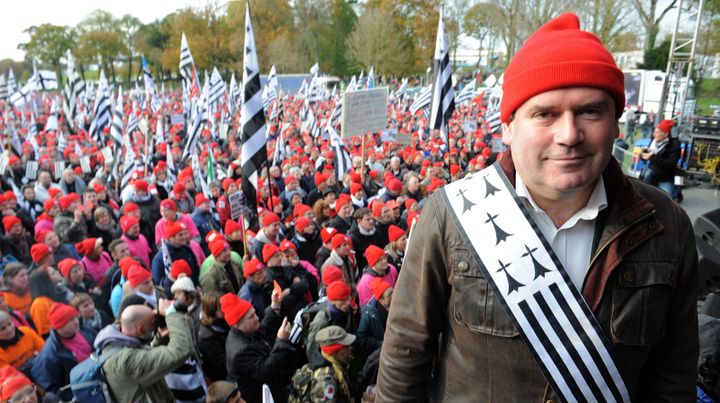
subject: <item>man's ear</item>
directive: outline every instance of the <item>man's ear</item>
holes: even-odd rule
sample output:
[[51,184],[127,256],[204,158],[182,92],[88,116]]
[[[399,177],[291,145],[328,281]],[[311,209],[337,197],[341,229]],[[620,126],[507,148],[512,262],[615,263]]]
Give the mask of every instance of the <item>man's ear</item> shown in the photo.
[[501,127],[502,131],[502,135],[503,143],[509,146],[511,145],[512,137],[512,133],[514,121],[510,121],[509,123],[502,123]]

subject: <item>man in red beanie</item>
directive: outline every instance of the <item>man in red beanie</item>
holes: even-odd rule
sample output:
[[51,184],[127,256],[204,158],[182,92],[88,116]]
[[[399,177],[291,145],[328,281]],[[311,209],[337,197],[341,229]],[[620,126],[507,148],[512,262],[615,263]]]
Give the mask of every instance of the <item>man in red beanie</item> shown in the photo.
[[258,232],[253,244],[252,250],[253,252],[253,256],[262,259],[262,251],[265,244],[279,245],[281,239],[280,232],[281,225],[280,218],[277,214],[268,211],[261,219],[262,227]]
[[321,273],[328,266],[334,265],[340,268],[349,285],[354,287],[359,277],[357,266],[352,256],[351,238],[344,234],[335,234],[330,241],[332,250],[329,257],[324,261],[320,269]]
[[671,132],[675,121],[664,119],[656,128],[653,135],[653,139],[648,148],[643,150],[640,156],[642,160],[648,162],[640,177],[643,181],[659,188],[666,192],[671,197],[678,202],[682,202],[682,194],[679,188],[674,185],[674,179],[677,172],[677,163],[680,157],[681,151],[680,143],[678,139],[671,136]]
[[286,387],[290,380],[292,367],[291,363],[296,351],[294,346],[289,341],[291,326],[287,319],[280,316],[280,297],[273,291],[271,305],[266,309],[261,323],[251,303],[232,294],[225,294],[220,300],[221,309],[228,324],[231,328],[226,341],[228,381],[237,383],[243,397],[249,402],[262,402],[262,384],[268,384],[275,400],[286,401],[288,395]]
[[300,259],[315,264],[317,252],[322,245],[322,240],[317,227],[310,218],[302,216],[296,219],[295,224],[295,233],[291,241],[295,244]]
[[72,392],[68,389],[60,390],[70,382],[70,370],[76,365],[89,357],[93,350],[93,345],[97,332],[87,325],[81,325],[78,316],[78,311],[71,306],[56,302],[52,305],[48,315],[52,329],[39,355],[34,359],[31,372],[37,384],[46,391],[54,393],[66,401],[72,399]]
[[625,101],[624,77],[608,51],[594,34],[581,30],[577,16],[567,13],[552,20],[530,36],[511,61],[504,74],[503,95],[500,107],[503,135],[508,151],[499,162],[468,178],[441,187],[429,198],[414,230],[393,299],[381,355],[378,379],[377,400],[399,402],[434,400],[453,401],[694,401],[698,349],[697,298],[697,256],[690,219],[665,194],[641,182],[625,177],[611,153]]
[[121,239],[124,240],[132,256],[135,256],[141,259],[146,267],[150,267],[150,254],[152,250],[148,241],[145,236],[141,233],[140,222],[137,218],[129,215],[125,215],[120,218],[120,226],[122,233]]
[[26,234],[22,224],[22,220],[18,217],[9,215],[2,218],[2,222],[5,233],[0,239],[0,243],[3,255],[11,255],[24,264],[29,265],[33,262],[31,254],[31,246],[33,242],[32,238]]
[[172,285],[167,276],[173,261],[180,259],[185,260],[190,266],[193,272],[192,279],[194,284],[199,284],[199,268],[201,263],[190,246],[189,232],[184,222],[180,220],[170,221],[165,223],[164,233],[165,239],[161,241],[158,247],[158,251],[153,258],[151,262],[151,270],[155,284],[163,288],[166,293],[170,294],[170,289]]
[[343,281],[335,281],[328,285],[326,289],[327,301],[320,303],[319,309],[310,323],[307,331],[306,352],[311,368],[316,368],[322,365],[325,361],[322,357],[315,336],[322,329],[332,325],[338,326],[344,329],[349,333],[355,334],[359,320],[356,303],[354,299],[351,287]]
[[199,232],[200,240],[200,244],[207,255],[210,252],[208,246],[205,240],[206,235],[212,231],[221,231],[222,229],[218,220],[214,216],[211,209],[211,201],[202,193],[198,193],[195,197],[195,208],[190,217]]
[[232,293],[237,294],[240,290],[243,284],[243,268],[240,263],[231,258],[231,247],[222,237],[210,242],[209,248],[214,260],[211,266],[202,271],[199,277],[199,283],[204,292],[214,292],[218,294]]
[[[127,189],[135,188],[128,198],[123,198],[125,205],[125,213],[128,214],[128,202],[132,202],[133,208],[138,207],[140,211],[140,217],[136,217],[141,221],[141,232],[146,236],[151,246],[161,241],[155,238],[155,227],[157,222],[161,219],[160,204],[159,198],[149,192],[149,186],[147,182],[143,180],[137,180],[132,187],[128,185]],[[150,230],[143,230],[146,222]]]
[[74,193],[71,193],[61,197],[60,202],[61,212],[54,217],[54,230],[60,237],[62,243],[76,243],[81,241],[87,237],[88,231],[88,222],[90,212],[85,210],[81,202],[80,196]]

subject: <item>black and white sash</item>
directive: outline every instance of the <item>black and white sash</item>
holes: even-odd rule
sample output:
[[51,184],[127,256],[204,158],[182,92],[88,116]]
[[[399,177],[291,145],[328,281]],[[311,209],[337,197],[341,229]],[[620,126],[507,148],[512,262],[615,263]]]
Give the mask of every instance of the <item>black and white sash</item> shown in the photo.
[[630,402],[629,393],[612,357],[612,346],[605,336],[595,317],[556,256],[502,170],[500,164],[496,163],[484,170],[445,186],[442,194],[461,235],[477,262],[494,293],[528,345],[554,391],[565,402],[587,401]]

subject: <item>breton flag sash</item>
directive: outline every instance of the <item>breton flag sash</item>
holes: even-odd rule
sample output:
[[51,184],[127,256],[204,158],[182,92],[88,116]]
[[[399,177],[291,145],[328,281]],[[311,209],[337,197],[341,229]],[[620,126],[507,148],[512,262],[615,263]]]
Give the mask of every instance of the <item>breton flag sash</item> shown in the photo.
[[554,391],[564,402],[594,401],[617,402],[630,402],[628,391],[614,361],[612,348],[592,312],[577,289],[505,175],[499,164],[495,163],[484,170],[445,186],[441,194],[450,211],[452,219],[497,298],[527,344]]

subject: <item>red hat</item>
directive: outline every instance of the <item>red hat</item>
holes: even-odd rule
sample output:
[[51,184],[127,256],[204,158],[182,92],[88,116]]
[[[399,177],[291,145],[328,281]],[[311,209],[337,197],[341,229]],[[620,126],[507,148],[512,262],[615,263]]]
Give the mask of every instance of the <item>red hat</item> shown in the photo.
[[284,240],[280,243],[279,249],[283,252],[288,251],[286,250],[292,249],[296,252],[298,251],[297,247],[292,241],[288,240]]
[[123,208],[124,213],[127,213],[139,210],[139,206],[135,203],[133,202],[127,202],[124,206],[124,210]]
[[170,274],[173,278],[178,279],[180,274],[184,274],[189,277],[193,274],[188,263],[183,259],[179,259],[175,260],[171,266]]
[[455,164],[451,164],[450,167],[450,174],[451,176],[455,176],[460,170],[461,168],[459,165]]
[[170,238],[176,235],[182,231],[187,229],[184,223],[177,221],[171,222],[167,221],[165,224],[165,232],[166,238]]
[[349,175],[349,176],[351,183],[361,183],[362,179],[361,175],[360,174],[355,172],[351,172]]
[[146,181],[141,179],[142,180],[137,180],[134,182],[134,186],[135,190],[139,190],[147,193],[149,185],[148,184]]
[[328,242],[332,239],[334,235],[338,234],[338,230],[332,227],[324,227],[321,232],[321,236],[323,243],[327,243]]
[[674,126],[675,122],[672,120],[665,119],[660,122],[660,124],[656,128],[666,133],[670,133],[673,126]]
[[364,189],[362,185],[358,183],[351,183],[350,186],[350,194],[353,195],[360,191],[364,191]]
[[216,258],[221,254],[224,250],[229,249],[229,245],[224,239],[218,238],[209,244],[209,248],[213,256]]
[[53,207],[57,205],[57,200],[53,198],[48,198],[43,204],[44,209],[46,212],[51,210]]
[[322,183],[326,181],[329,177],[330,175],[326,173],[316,172],[314,176],[314,181],[316,186],[318,186]]
[[311,207],[305,204],[302,203],[298,203],[293,209],[293,216],[298,217],[302,216],[313,209]]
[[31,246],[30,252],[33,263],[39,264],[41,260],[52,252],[50,248],[46,245],[42,243],[37,243]]
[[280,252],[280,249],[276,246],[272,244],[268,243],[267,243],[263,246],[262,251],[262,253],[263,263],[267,264],[268,261],[271,257]]
[[80,242],[75,244],[75,247],[79,254],[86,256],[94,250],[98,241],[102,244],[102,238],[87,238]]
[[378,199],[375,199],[374,203],[372,205],[372,213],[375,218],[379,218],[382,212],[383,207],[385,207],[385,203],[384,203]]
[[329,265],[322,270],[322,281],[326,286],[336,281],[343,281],[343,274],[340,268],[334,265]]
[[375,245],[369,245],[366,250],[364,254],[370,267],[374,266],[385,254],[384,250]]
[[147,280],[152,278],[151,274],[140,265],[133,265],[128,270],[128,279],[132,288],[136,288],[139,285]]
[[544,25],[528,38],[512,59],[505,71],[502,89],[504,94],[501,103],[501,121],[507,123],[511,115],[531,97],[550,90],[572,87],[590,87],[604,90],[614,99],[616,119],[622,115],[625,103],[624,82],[624,75],[617,66],[611,54],[594,34],[586,31],[581,31],[578,17],[571,13],[564,13]]
[[255,273],[263,269],[264,265],[256,258],[254,258],[244,263],[243,268],[243,277],[248,278]]
[[45,239],[48,234],[52,232],[52,230],[46,228],[42,228],[44,229],[41,229],[35,233],[35,238],[34,238],[37,243],[45,243]]
[[139,220],[136,218],[129,216],[123,216],[120,218],[120,222],[121,228],[123,233],[126,233],[129,229],[135,225],[139,225]]
[[335,206],[335,211],[339,211],[344,205],[352,202],[352,200],[350,196],[346,194],[341,194],[336,201]]
[[262,223],[263,227],[267,227],[277,222],[280,222],[280,217],[276,214],[272,212],[268,212],[268,213],[264,215],[262,219]]
[[297,178],[291,175],[289,175],[284,178],[284,182],[286,186],[290,184],[291,182],[296,181],[297,181]]
[[173,200],[169,199],[164,199],[160,204],[160,208],[169,209],[167,210],[177,211],[177,206],[175,202]]
[[335,281],[327,286],[326,295],[330,301],[341,301],[346,299],[350,297],[351,293],[351,289],[345,282],[341,281]]
[[411,199],[406,200],[404,204],[405,208],[409,210],[411,206],[418,202],[414,199],[410,198]]
[[[0,383],[0,401],[9,401],[13,394],[19,391],[26,386],[33,384],[27,377],[10,365],[6,365],[2,370],[3,371],[0,375],[1,382]],[[5,376],[5,372],[12,372],[12,375]]]
[[48,191],[48,195],[52,198],[56,198],[57,195],[62,193],[62,190],[59,188],[53,188],[51,187]]
[[393,242],[405,235],[405,231],[401,228],[393,224],[391,224],[388,229],[389,242]]
[[337,249],[339,247],[344,243],[348,242],[348,237],[344,234],[339,233],[335,235],[334,235],[331,240],[331,246],[333,250]]
[[80,196],[75,193],[70,193],[70,194],[62,196],[59,202],[62,210],[64,211],[68,209],[73,202],[78,201],[80,200]]
[[198,207],[204,203],[208,202],[210,200],[202,193],[197,193],[195,197],[195,206]]
[[99,183],[95,183],[93,186],[93,190],[97,193],[100,193],[106,191],[106,189],[103,185]]
[[311,220],[304,216],[301,216],[296,220],[295,225],[297,232],[301,233],[305,229],[312,224]]
[[179,182],[175,183],[172,189],[173,194],[177,195],[181,195],[185,193],[186,189],[185,185]]
[[238,297],[232,293],[227,293],[220,298],[220,302],[221,310],[224,315],[226,323],[231,326],[235,326],[250,309],[253,305],[251,303]]
[[81,265],[80,261],[77,260],[72,258],[65,258],[58,263],[57,266],[64,278],[69,278],[71,270],[74,266]]
[[234,184],[235,183],[232,178],[227,178],[222,181],[222,186],[225,192],[227,192],[230,185]]
[[399,179],[395,178],[393,178],[393,179],[389,181],[388,186],[387,186],[390,191],[395,192],[400,192],[402,189],[402,183]]
[[10,231],[13,226],[17,224],[22,224],[22,220],[19,218],[15,216],[6,216],[2,218],[2,223],[6,233]]
[[120,260],[118,263],[121,273],[124,278],[128,278],[128,272],[131,266],[138,265],[138,261],[134,258],[130,256],[129,256]]
[[243,230],[240,224],[233,220],[227,220],[225,226],[224,230],[225,234],[231,234],[234,232]]
[[385,291],[386,290],[391,287],[391,284],[382,278],[380,277],[375,277],[370,284],[370,289],[375,299],[379,301]]
[[56,330],[62,327],[79,314],[77,310],[71,306],[62,303],[54,302],[51,306],[48,316],[49,321],[52,328]]

